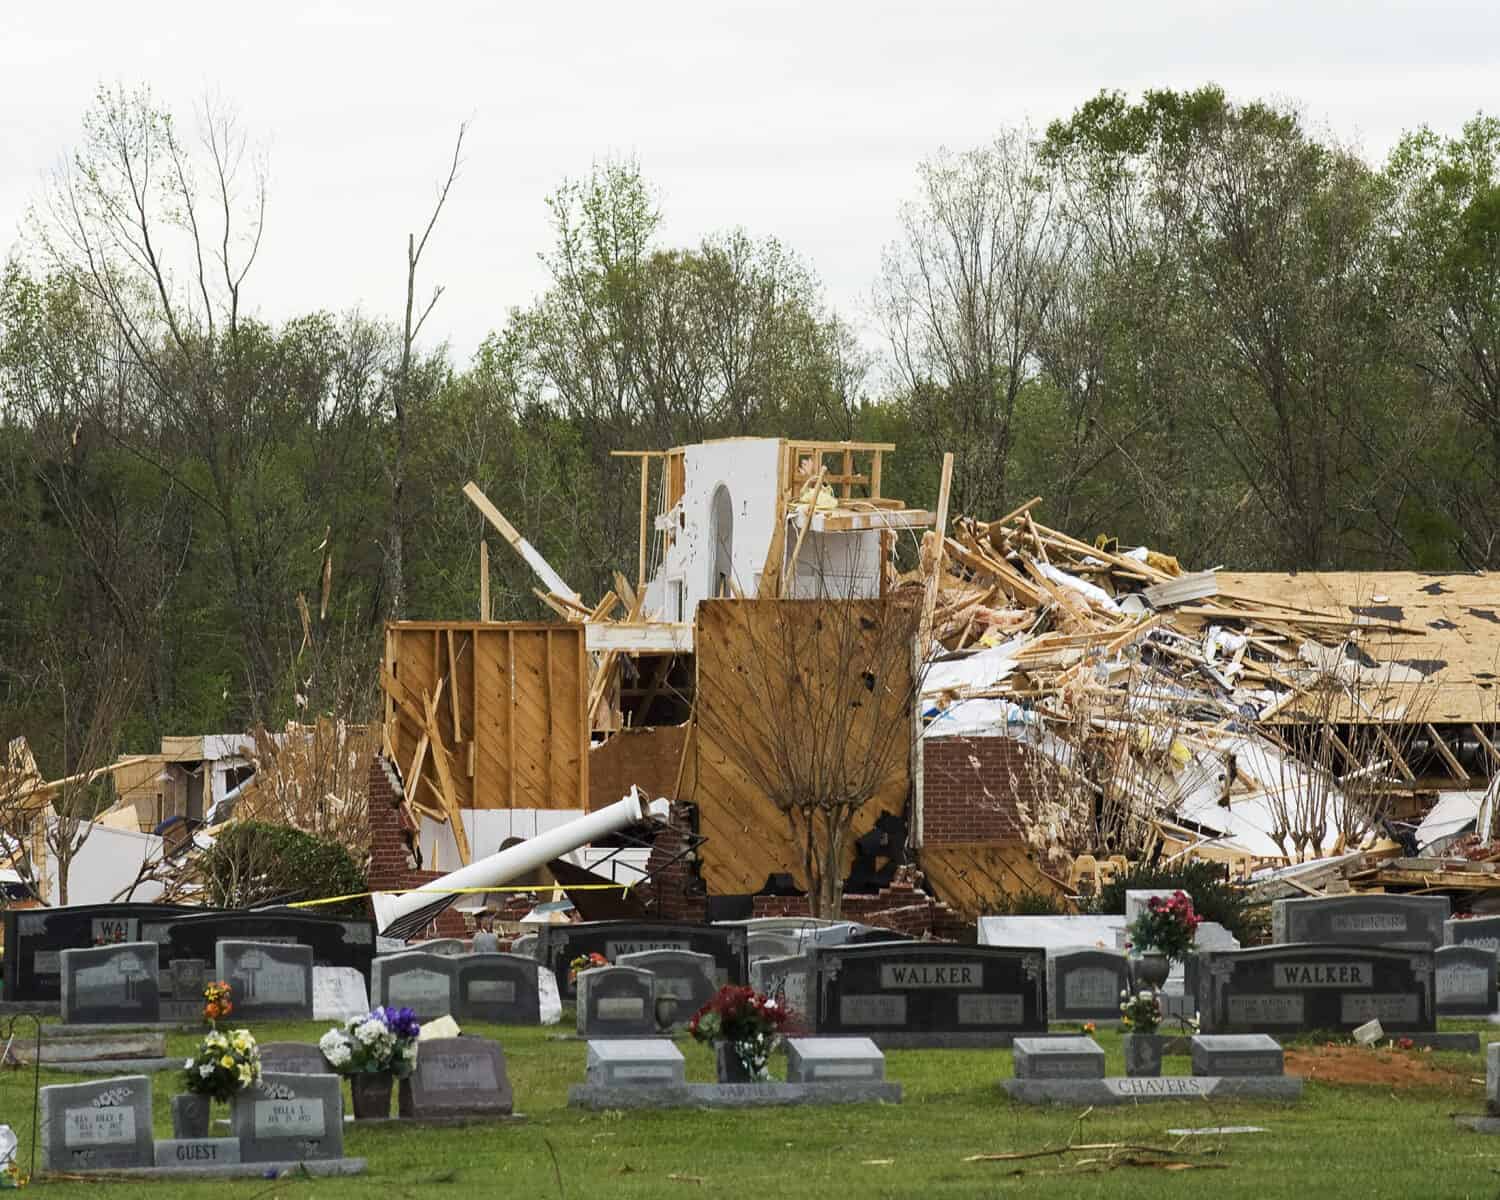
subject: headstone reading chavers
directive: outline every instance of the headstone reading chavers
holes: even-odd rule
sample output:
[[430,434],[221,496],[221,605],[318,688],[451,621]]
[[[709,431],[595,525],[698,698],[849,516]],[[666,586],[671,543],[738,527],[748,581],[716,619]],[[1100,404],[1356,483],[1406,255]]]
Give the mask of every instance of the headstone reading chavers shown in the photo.
[[715,983],[715,965],[712,957],[687,951],[662,950],[623,955],[616,961],[619,966],[633,966],[650,971],[655,977],[655,995],[657,999],[668,995],[674,997],[677,1002],[672,1024],[683,1027],[697,1011],[714,998],[718,989]]
[[421,1042],[416,1065],[412,1075],[401,1081],[399,1092],[399,1111],[401,1116],[415,1118],[461,1116],[508,1116],[512,1114],[513,1100],[502,1049],[498,1042],[481,1037],[461,1036],[452,1038],[433,1038]]
[[43,1170],[58,1172],[72,1172],[150,1166],[154,1163],[151,1080],[144,1074],[43,1087],[39,1090],[40,1136]]
[[270,1019],[313,1019],[313,949],[309,946],[225,940],[217,943],[215,955],[215,978],[231,984],[235,1016],[241,1020]]
[[242,1162],[300,1161],[341,1158],[343,1149],[342,1078],[336,1075],[287,1074],[263,1071],[260,1083],[235,1094],[231,1101],[231,1130],[240,1141]]
[[634,967],[608,966],[580,972],[577,979],[576,1028],[578,1034],[593,1037],[652,1036],[656,1031],[654,1008],[654,977],[650,972]]
[[460,956],[454,962],[456,1001],[455,1017],[460,1021],[475,1020],[498,1023],[535,1025],[541,1023],[539,980],[541,968],[531,957],[507,953],[479,953]]
[[1044,955],[1040,950],[908,942],[822,948],[817,952],[816,1027],[820,1034],[864,1034],[883,1046],[1007,1045],[1013,1035],[1048,1031]]
[[1497,1012],[1497,959],[1494,952],[1483,946],[1475,944],[1440,946],[1435,952],[1436,988],[1436,1003],[1438,1016],[1488,1016]]
[[1369,945],[1392,949],[1431,949],[1444,943],[1444,925],[1451,909],[1448,897],[1369,893],[1357,895],[1276,900],[1272,905],[1272,930],[1274,943],[1310,942],[1345,945]]
[[409,951],[377,957],[371,967],[371,1002],[378,1006],[411,1008],[422,1021],[453,1014],[457,1006],[454,969],[457,961],[454,957],[427,953],[423,951]]
[[259,1046],[261,1068],[263,1072],[274,1072],[284,1074],[323,1074],[332,1073],[332,1069],[324,1058],[318,1046],[311,1043],[289,1042],[262,1042]]
[[1375,946],[1294,944],[1200,953],[1196,971],[1198,1009],[1202,1033],[1292,1033],[1311,1030],[1348,1031],[1378,1017],[1386,1032],[1430,1032],[1436,1029],[1434,956],[1430,950],[1387,949]]
[[156,1023],[160,1018],[160,997],[157,947],[151,943],[136,942],[81,949],[68,949],[60,952],[61,982],[61,1016],[63,1023],[95,1024],[102,1023]]
[[538,960],[555,974],[562,996],[573,994],[568,975],[572,960],[589,953],[598,953],[614,963],[623,955],[655,950],[686,950],[709,955],[714,959],[716,987],[727,983],[744,984],[748,978],[745,930],[742,926],[617,920],[542,926],[539,930]]
[[1129,959],[1123,952],[1100,949],[1071,949],[1047,953],[1047,991],[1051,1019],[1059,1021],[1118,1021],[1120,1017],[1120,994],[1129,987]]

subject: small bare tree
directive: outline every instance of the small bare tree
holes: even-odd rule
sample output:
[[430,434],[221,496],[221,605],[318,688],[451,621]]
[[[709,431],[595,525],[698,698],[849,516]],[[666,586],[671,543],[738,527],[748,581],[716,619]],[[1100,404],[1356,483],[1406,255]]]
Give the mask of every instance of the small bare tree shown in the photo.
[[273,735],[262,726],[253,730],[255,779],[245,807],[236,816],[295,828],[343,845],[358,862],[367,858],[369,833],[367,810],[368,777],[375,745],[372,727],[324,718],[309,726],[289,722],[282,733]]
[[733,623],[734,635],[721,643],[734,658],[722,666],[733,673],[734,685],[699,693],[695,716],[701,734],[723,750],[734,766],[766,794],[784,816],[802,855],[802,868],[813,915],[835,918],[840,913],[853,821],[868,802],[900,778],[910,751],[910,714],[921,669],[913,669],[913,653],[920,614],[920,592],[911,589],[872,599],[854,598],[852,581],[838,595],[816,600],[755,599],[716,602]]

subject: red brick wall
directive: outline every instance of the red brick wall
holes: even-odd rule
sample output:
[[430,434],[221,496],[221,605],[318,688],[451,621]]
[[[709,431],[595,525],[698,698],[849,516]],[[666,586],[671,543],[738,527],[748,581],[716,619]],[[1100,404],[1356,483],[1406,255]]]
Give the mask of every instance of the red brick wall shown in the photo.
[[1020,841],[1024,836],[1018,808],[1018,798],[1031,802],[1036,767],[1028,763],[1029,749],[1010,737],[947,738],[926,739],[923,748],[923,839],[926,844]]
[[622,729],[611,735],[603,744],[589,752],[589,807],[592,811],[618,801],[636,784],[649,800],[661,797],[676,799],[673,793],[679,772],[688,725],[635,729]]
[[[378,753],[371,760],[367,807],[370,830],[370,863],[367,876],[369,889],[373,891],[393,891],[421,887],[440,878],[441,872],[416,870],[401,819],[398,793],[391,769]],[[433,936],[450,937],[466,937],[470,932],[462,915],[450,907],[439,916]]]

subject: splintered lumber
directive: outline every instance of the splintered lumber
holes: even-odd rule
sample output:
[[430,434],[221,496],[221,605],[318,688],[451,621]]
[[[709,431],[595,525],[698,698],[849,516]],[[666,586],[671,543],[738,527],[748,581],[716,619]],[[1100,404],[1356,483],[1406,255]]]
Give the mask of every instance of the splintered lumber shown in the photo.
[[[467,865],[470,858],[470,849],[449,765],[449,752],[443,741],[437,717],[437,700],[423,694],[425,735],[432,760],[438,776],[442,806],[453,835],[462,864]],[[440,695],[442,686],[441,680],[438,689]]]
[[810,486],[806,508],[786,571],[781,592],[784,598],[795,585],[797,564],[806,534],[811,527],[826,470],[821,464]]
[[481,537],[479,545],[479,620],[488,623],[491,619],[490,578],[489,560],[486,540]]
[[952,452],[946,452],[943,457],[937,511],[937,520],[932,543],[933,561],[927,565],[928,575],[925,586],[917,644],[920,652],[924,657],[930,652],[933,619],[940,579],[943,569],[943,552],[945,544],[954,459]]
[[549,592],[578,601],[579,597],[536,549],[515,528],[474,482],[470,480],[463,489],[463,493],[546,585]]

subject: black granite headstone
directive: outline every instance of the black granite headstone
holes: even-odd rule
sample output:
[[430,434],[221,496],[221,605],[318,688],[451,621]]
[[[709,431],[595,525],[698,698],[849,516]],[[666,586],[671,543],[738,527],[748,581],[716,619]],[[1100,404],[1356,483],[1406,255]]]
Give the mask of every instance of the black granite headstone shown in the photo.
[[1082,948],[1071,950],[1049,951],[1047,961],[1047,985],[1052,1019],[1059,1021],[1118,1021],[1120,1017],[1121,992],[1129,987],[1129,961],[1124,952]]
[[214,912],[142,921],[141,940],[155,940],[163,946],[163,964],[181,956],[216,962],[215,947],[220,940],[248,941],[305,945],[313,948],[315,965],[356,967],[368,983],[375,950],[375,927],[373,921],[314,916],[298,910],[282,908],[250,911]]
[[1388,948],[1433,948],[1444,943],[1444,924],[1450,913],[1450,900],[1444,896],[1412,896],[1396,894],[1369,893],[1353,895],[1313,897],[1273,901],[1272,908],[1273,941],[1277,943],[1315,943],[1345,945],[1370,945]]
[[1317,1030],[1347,1032],[1377,1017],[1387,1032],[1432,1032],[1436,1027],[1434,955],[1432,951],[1307,943],[1199,953],[1195,972],[1201,1033],[1292,1033]]
[[[108,904],[39,909],[9,909],[4,912],[4,998],[9,1001],[57,1001],[60,996],[60,951],[143,939],[140,927],[144,919],[158,919],[176,914],[201,913],[202,909],[160,904]],[[166,957],[159,959],[159,968],[166,970]]]
[[1011,948],[909,942],[821,948],[817,953],[817,1033],[828,1035],[866,1035],[882,1045],[930,1046],[1007,1043],[1012,1035],[1047,1032],[1047,1006],[1044,950],[1032,948]]
[[572,960],[589,953],[599,953],[614,963],[621,955],[652,950],[686,950],[709,955],[715,959],[719,987],[727,983],[744,984],[748,978],[746,931],[740,926],[620,920],[542,926],[539,930],[537,959],[556,975],[560,996],[570,996],[574,992],[568,976]]
[[529,956],[506,953],[480,953],[455,957],[453,970],[456,983],[456,1018],[461,1023],[471,1020],[508,1024],[536,1025],[540,1023],[539,964]]
[[1497,959],[1493,951],[1480,944],[1441,946],[1435,952],[1436,988],[1436,1003],[1439,1016],[1458,1017],[1486,1017],[1497,1012]]

